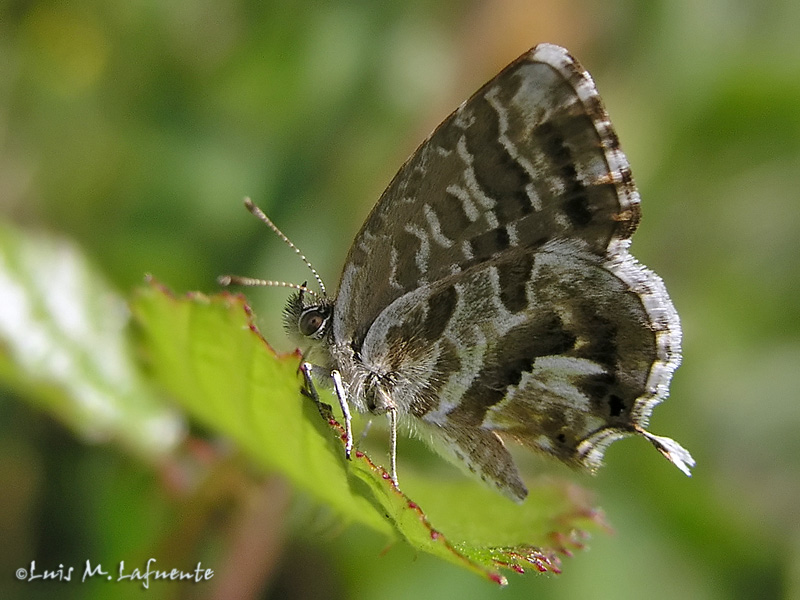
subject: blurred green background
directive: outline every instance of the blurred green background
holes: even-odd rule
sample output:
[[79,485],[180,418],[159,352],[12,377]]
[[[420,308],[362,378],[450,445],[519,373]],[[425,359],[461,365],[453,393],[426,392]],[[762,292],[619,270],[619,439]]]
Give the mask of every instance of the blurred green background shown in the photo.
[[[539,41],[564,44],[593,74],[628,155],[643,198],[644,219],[633,243],[634,254],[664,277],[685,326],[684,362],[673,382],[671,399],[653,413],[652,430],[679,439],[699,461],[693,479],[684,478],[643,444],[630,440],[611,446],[599,477],[580,480],[593,489],[616,534],[595,534],[588,551],[564,560],[562,576],[510,576],[510,589],[500,590],[472,575],[398,544],[384,553],[385,539],[359,528],[338,528],[329,515],[276,480],[227,482],[225,489],[247,489],[245,496],[207,490],[202,446],[164,467],[131,455],[116,444],[91,443],[63,426],[15,385],[0,383],[0,594],[5,598],[97,598],[145,593],[154,598],[234,597],[233,590],[254,598],[641,598],[799,598],[800,590],[800,327],[800,4],[794,0],[433,1],[224,1],[0,2],[0,220],[25,236],[59,236],[73,241],[125,297],[151,272],[176,291],[217,291],[216,275],[229,272],[300,282],[309,275],[300,261],[240,205],[249,194],[312,260],[330,287],[334,288],[350,241],[379,194],[404,159],[443,117],[508,62]],[[146,592],[134,584],[16,583],[13,572],[34,560],[46,569],[92,561],[133,561],[144,555],[202,560],[220,576],[205,584],[154,584]],[[285,351],[279,316],[286,294],[274,289],[248,292],[266,338]]]

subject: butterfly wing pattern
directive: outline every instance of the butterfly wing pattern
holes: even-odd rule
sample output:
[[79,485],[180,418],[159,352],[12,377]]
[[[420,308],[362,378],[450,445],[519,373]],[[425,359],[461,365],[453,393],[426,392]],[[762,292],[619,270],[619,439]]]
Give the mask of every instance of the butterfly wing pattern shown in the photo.
[[[303,343],[316,342],[315,362],[339,376],[337,392],[344,407],[348,401],[359,410],[390,414],[394,440],[395,417],[441,452],[514,500],[522,501],[528,492],[502,439],[509,439],[573,465],[596,469],[609,443],[629,435],[643,435],[687,475],[694,462],[690,454],[674,441],[645,431],[653,407],[666,398],[672,374],[680,361],[681,330],[678,317],[660,278],[631,257],[627,249],[640,217],[640,201],[629,166],[591,77],[562,47],[542,43],[518,58],[451,114],[412,155],[386,189],[351,245],[335,300],[296,294],[287,306],[287,327],[304,334]],[[310,328],[299,321],[310,313],[317,317]]]

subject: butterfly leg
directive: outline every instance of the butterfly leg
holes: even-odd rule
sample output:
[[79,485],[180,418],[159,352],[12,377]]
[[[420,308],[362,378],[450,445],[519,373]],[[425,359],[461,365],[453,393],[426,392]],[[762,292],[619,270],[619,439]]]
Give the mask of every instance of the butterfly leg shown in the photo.
[[[344,418],[345,434],[346,438],[345,442],[346,458],[350,459],[353,446],[352,430],[351,425],[351,415],[347,401],[341,377],[338,371],[332,371],[331,376],[333,380],[335,392],[341,406]],[[330,411],[330,406],[322,403],[313,380],[312,374],[313,366],[307,362],[302,362],[300,369],[303,374],[305,381],[307,393],[316,404],[323,418],[332,418]]]
[[387,412],[390,430],[390,468],[392,481],[395,487],[399,489],[399,484],[397,475],[396,460],[397,434],[397,411],[395,407],[391,407]]
[[346,437],[345,446],[346,458],[350,460],[353,447],[353,441],[351,421],[351,415],[348,402],[341,375],[338,370],[334,370],[330,372],[334,383],[335,393],[339,401],[345,423],[345,433]]
[[391,478],[395,487],[399,488],[396,465],[397,433],[397,407],[388,392],[379,385],[372,389],[373,393],[368,400],[368,409],[374,414],[382,414],[386,413],[389,421],[390,437],[390,466]]
[[326,420],[333,418],[331,406],[321,401],[312,377],[312,372],[313,366],[307,362],[302,362],[299,369],[304,377],[305,385],[301,391],[304,395],[313,401],[323,419]]
[[356,445],[363,446],[367,437],[368,436],[373,424],[372,418],[369,418],[364,425],[357,441],[354,440],[354,446]]

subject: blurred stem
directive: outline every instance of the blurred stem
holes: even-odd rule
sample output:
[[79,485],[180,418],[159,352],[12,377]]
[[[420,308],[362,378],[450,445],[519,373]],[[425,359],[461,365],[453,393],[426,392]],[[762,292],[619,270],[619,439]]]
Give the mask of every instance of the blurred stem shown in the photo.
[[[168,557],[175,564],[195,565],[200,557],[204,557],[203,567],[214,570],[214,590],[209,598],[240,599],[259,598],[274,569],[286,538],[284,517],[291,499],[291,487],[282,477],[273,476],[266,480],[254,475],[249,463],[239,454],[227,455],[214,445],[192,438],[186,445],[190,459],[189,463],[179,461],[165,466],[163,473],[167,488],[179,494],[189,493],[177,508],[176,528],[166,533],[158,556]],[[199,474],[201,479],[194,487],[190,481]],[[219,552],[212,551],[221,539],[222,547]],[[209,556],[216,557],[216,564],[206,562]]]
[[226,560],[220,565],[216,589],[212,597],[222,599],[242,599],[263,597],[263,591],[275,568],[286,536],[285,521],[284,517],[291,498],[291,489],[286,481],[279,477],[272,477],[252,493],[243,502],[237,523],[233,529]]

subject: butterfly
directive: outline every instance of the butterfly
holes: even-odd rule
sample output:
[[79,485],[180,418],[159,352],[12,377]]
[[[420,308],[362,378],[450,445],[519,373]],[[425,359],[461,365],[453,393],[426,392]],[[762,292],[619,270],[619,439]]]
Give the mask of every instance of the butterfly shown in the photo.
[[[580,468],[597,469],[610,442],[631,435],[643,436],[688,476],[696,461],[674,440],[646,431],[652,408],[666,398],[671,378],[680,361],[681,327],[662,280],[632,257],[627,248],[640,219],[640,200],[630,168],[591,77],[563,47],[541,43],[510,64],[445,119],[401,167],[363,224],[348,253],[337,293],[331,296],[307,259],[320,288],[225,275],[221,284],[280,285],[296,288],[284,312],[285,329],[304,352],[303,370],[309,390],[318,399],[312,373],[330,376],[344,416],[348,458],[353,446],[349,406],[361,412],[389,415],[391,476],[397,486],[396,450],[398,426],[408,427],[444,455],[515,501],[522,501],[528,492],[505,442],[512,441]],[[249,199],[246,206],[300,253]]]

